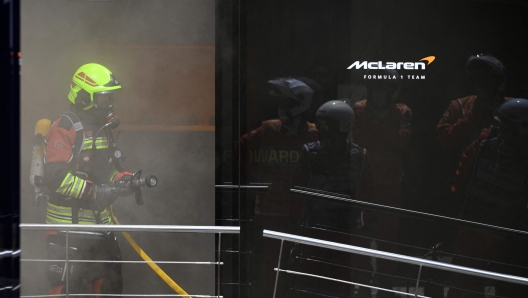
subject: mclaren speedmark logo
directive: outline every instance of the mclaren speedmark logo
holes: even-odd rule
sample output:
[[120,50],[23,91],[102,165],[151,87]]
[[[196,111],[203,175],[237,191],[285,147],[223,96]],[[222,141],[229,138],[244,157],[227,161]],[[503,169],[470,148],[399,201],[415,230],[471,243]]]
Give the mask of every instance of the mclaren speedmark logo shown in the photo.
[[[429,65],[435,60],[435,56],[429,56],[419,60],[418,62],[385,62],[379,61],[375,62],[363,61],[356,61],[350,65],[347,69],[392,69],[396,70],[400,69],[409,70],[425,70],[427,65]],[[378,75],[365,74],[363,79],[373,80],[398,79],[395,75],[384,75],[376,74]],[[425,79],[425,75],[421,74],[409,74],[406,75],[407,79]],[[400,79],[404,80],[405,76],[403,75],[399,75]]]
[[372,62],[365,61],[359,62],[361,61],[356,61],[346,69],[355,69],[353,68],[360,69],[403,69],[412,70],[425,69],[426,65],[430,64],[435,60],[435,56],[429,56],[419,60],[420,61],[425,61],[428,63],[422,62],[387,62],[383,63],[382,61]]

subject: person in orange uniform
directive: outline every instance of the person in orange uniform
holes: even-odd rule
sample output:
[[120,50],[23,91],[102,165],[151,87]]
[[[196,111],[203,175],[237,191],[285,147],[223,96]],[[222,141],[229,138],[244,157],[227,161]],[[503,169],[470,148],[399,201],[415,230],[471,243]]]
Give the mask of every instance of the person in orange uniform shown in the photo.
[[66,293],[66,285],[65,272],[69,270],[69,294],[79,294],[84,280],[91,283],[93,294],[121,295],[123,286],[121,267],[121,252],[114,234],[105,230],[104,226],[114,224],[110,212],[110,205],[119,197],[129,196],[136,191],[132,183],[132,173],[125,171],[119,164],[122,160],[115,157],[117,151],[111,130],[119,124],[118,118],[113,111],[115,94],[122,87],[110,70],[100,64],[90,63],[80,67],[73,77],[68,97],[71,103],[69,111],[65,112],[56,118],[45,137],[44,184],[49,191],[49,199],[47,203],[46,224],[101,224],[101,231],[87,232],[69,232],[68,255],[71,260],[103,260],[116,262],[97,263],[69,263],[67,269],[64,262],[50,260],[64,260],[66,256],[66,241],[64,231],[47,231],[47,256],[49,260],[46,273],[50,284],[50,293],[54,298]]
[[[354,111],[356,118],[353,130],[354,142],[363,147],[368,151],[378,191],[378,203],[386,206],[401,207],[401,184],[403,177],[403,170],[402,166],[405,154],[410,153],[409,142],[411,135],[410,125],[412,118],[412,110],[404,104],[396,102],[400,88],[399,76],[396,70],[386,70],[369,70],[367,74],[380,75],[390,79],[369,80],[366,85],[367,89],[367,99],[357,102],[354,106]],[[378,224],[374,237],[380,239],[377,243],[377,249],[384,251],[396,252],[397,246],[383,241],[396,242],[400,216],[389,215],[380,213],[376,218]],[[377,270],[382,273],[389,274],[396,274],[396,262],[377,259]],[[391,288],[390,278],[385,278],[383,274],[378,277],[382,287]],[[378,296],[386,297],[387,292],[380,292]]]
[[289,214],[289,205],[288,200],[294,172],[300,157],[301,149],[303,144],[317,140],[317,130],[314,124],[306,121],[306,113],[311,105],[313,91],[308,85],[301,81],[293,78],[279,78],[270,81],[270,97],[277,102],[279,119],[265,120],[261,126],[242,136],[239,141],[240,147],[241,168],[242,172],[246,171],[249,183],[271,183],[269,193],[258,196],[255,208],[255,214],[260,222],[270,229],[285,231],[286,218]]
[[[489,128],[483,129],[480,135],[464,152],[457,170],[452,191],[462,202],[460,217],[465,220],[520,230],[528,231],[528,213],[526,208],[528,201],[526,190],[528,183],[528,99],[514,98],[501,105],[495,113],[494,122]],[[513,237],[498,233],[484,232],[460,226],[455,247],[454,264],[508,274],[526,276],[528,270],[519,268],[527,264],[524,250],[526,239]],[[453,287],[449,292],[448,298],[469,297],[483,297],[484,279],[466,275],[461,275],[453,279]],[[528,297],[528,287],[516,285],[511,283],[495,282],[496,295],[503,297]],[[503,265],[504,263],[518,265],[514,267]]]
[[[307,115],[313,99],[314,91],[304,82],[299,79],[288,77],[268,81],[270,89],[270,100],[276,103],[278,110],[278,119],[267,120],[259,127],[242,136],[237,143],[234,150],[236,157],[240,145],[240,172],[247,175],[249,183],[270,183],[268,193],[258,194],[255,202],[254,213],[256,223],[262,228],[275,231],[287,232],[289,223],[290,199],[289,191],[292,186],[293,175],[300,158],[302,144],[317,140],[318,133],[314,124],[307,121]],[[262,274],[262,297],[273,295],[275,276],[273,269],[276,265],[280,246],[278,242],[270,239],[264,239],[263,246],[265,253],[263,258],[264,266]]]
[[[367,150],[347,139],[354,122],[354,111],[345,101],[333,100],[323,104],[316,113],[319,141],[304,144],[299,164],[295,174],[294,185],[348,196],[354,200],[376,202],[377,193],[375,181],[369,161]],[[296,203],[291,206],[292,219],[298,222],[293,234],[340,243],[369,247],[369,241],[364,239],[371,219],[370,212],[336,202],[331,202],[296,198]],[[370,269],[370,258],[326,249],[307,246],[302,246],[296,250],[298,256],[292,266],[299,271],[347,281],[358,282],[364,284],[370,282],[370,272],[363,272]],[[301,291],[334,297],[354,297],[354,286],[310,278],[298,277],[289,286]],[[370,295],[370,288],[360,287],[366,290]]]
[[436,137],[439,143],[443,148],[450,149],[456,149],[460,155],[470,143],[478,137],[482,129],[489,126],[493,117],[492,113],[496,108],[509,99],[503,96],[507,80],[504,66],[499,60],[492,56],[479,54],[480,55],[470,56],[465,67],[470,89],[474,95],[472,95],[451,101],[444,113],[437,126],[436,133]]

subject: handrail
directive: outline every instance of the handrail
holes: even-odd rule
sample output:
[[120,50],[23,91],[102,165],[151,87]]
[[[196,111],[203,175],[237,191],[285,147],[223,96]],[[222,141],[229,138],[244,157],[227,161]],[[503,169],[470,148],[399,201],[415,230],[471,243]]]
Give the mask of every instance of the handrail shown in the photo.
[[99,224],[94,225],[74,224],[20,224],[20,228],[24,230],[50,230],[73,231],[92,231],[90,232],[110,231],[149,232],[160,232],[183,233],[212,233],[235,234],[240,234],[240,227],[234,226],[189,226],[167,225],[103,225]]
[[21,250],[11,251],[13,250],[3,250],[5,251],[0,251],[0,259],[5,258],[11,258],[15,256],[20,256]]
[[328,241],[289,234],[267,230],[264,230],[262,236],[275,239],[283,240],[325,248],[379,258],[427,267],[475,276],[525,285],[528,285],[528,278],[498,273],[445,263],[397,254],[376,250]]
[[224,185],[215,185],[215,191],[224,192],[236,192],[240,190],[240,191],[253,192],[268,192],[269,190],[269,186],[267,185],[232,185],[226,184]]
[[408,216],[420,219],[430,220],[434,219],[447,224],[455,225],[459,225],[488,230],[496,232],[505,232],[513,234],[521,234],[515,236],[528,236],[528,231],[519,230],[476,222],[455,218],[439,215],[389,206],[351,199],[350,196],[301,187],[296,187],[289,190],[292,195],[305,198],[322,200],[337,203],[352,205],[356,205],[365,209],[389,212],[396,214]]

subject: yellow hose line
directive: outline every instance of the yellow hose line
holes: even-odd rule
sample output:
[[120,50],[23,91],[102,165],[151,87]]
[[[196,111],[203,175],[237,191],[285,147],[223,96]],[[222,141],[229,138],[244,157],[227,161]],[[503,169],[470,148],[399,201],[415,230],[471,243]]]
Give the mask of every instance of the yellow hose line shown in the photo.
[[[184,295],[189,295],[175,282],[156,264],[152,260],[141,248],[131,237],[127,232],[122,232],[125,237],[131,246],[138,254],[151,268],[162,280],[166,282],[168,286],[172,288],[177,294]],[[113,207],[111,204],[110,209],[113,219],[119,226],[119,222],[113,212]],[[190,296],[181,296],[187,298],[193,298]]]

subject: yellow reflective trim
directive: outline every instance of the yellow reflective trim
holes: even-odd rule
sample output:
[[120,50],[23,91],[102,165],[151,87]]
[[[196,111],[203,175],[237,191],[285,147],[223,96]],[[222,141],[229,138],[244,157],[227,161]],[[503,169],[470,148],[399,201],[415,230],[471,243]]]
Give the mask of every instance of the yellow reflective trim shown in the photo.
[[[52,216],[55,215],[60,216],[64,216],[71,217],[72,215],[71,208],[69,211],[65,212],[58,212],[54,210],[50,209],[48,209],[47,212],[47,214]],[[81,218],[95,221],[95,217],[94,217],[93,213],[89,213],[83,210],[83,212],[79,212],[78,215],[79,218]]]
[[71,207],[68,207],[56,205],[49,202],[47,203],[48,207],[48,211],[51,207],[51,209],[54,209],[60,212],[63,211],[71,210]]
[[58,189],[55,191],[61,194],[69,196],[74,198],[78,198],[85,183],[85,180],[76,176],[74,176],[69,173],[68,174],[64,181],[62,186]]
[[[52,216],[47,216],[46,223],[47,224],[72,224],[72,221],[70,220],[61,219],[50,217]],[[79,219],[78,224],[94,224],[94,221],[84,221],[80,220]]]
[[118,171],[114,168],[110,173],[108,177],[108,181],[111,182],[113,182],[115,177],[119,172],[120,171]]
[[75,186],[76,182],[77,184],[78,177],[75,176],[73,179],[72,183],[70,183],[70,187],[67,195],[71,197],[75,197],[72,194],[74,190]]
[[70,220],[68,220],[55,218],[48,215],[46,219],[46,223],[49,224],[71,224],[72,222],[71,218]]
[[[71,208],[69,207],[55,205],[51,203],[48,202],[48,204],[47,211],[50,213],[60,215],[64,215],[71,216]],[[83,217],[89,219],[95,219],[94,214],[93,216],[94,211],[90,209],[82,209],[82,211],[79,211],[78,214],[79,217]]]
[[78,187],[75,194],[75,197],[78,198],[80,197],[82,189],[83,189],[85,182],[85,180],[84,179],[80,179]]
[[[108,142],[109,142],[107,137],[98,137],[96,141],[96,149],[104,149],[108,148]],[[86,138],[82,146],[82,150],[91,149],[93,144],[93,139],[91,138]]]
[[[72,222],[70,221],[56,221],[50,220],[48,221],[47,219],[46,223],[49,224],[72,224]],[[82,224],[86,225],[91,224],[95,224],[92,222],[87,222],[79,221],[78,224]]]
[[67,174],[63,180],[61,186],[55,191],[61,194],[66,195],[71,186],[71,181],[76,177],[71,174],[72,173],[67,173]]
[[71,216],[72,212],[71,213],[71,208],[69,211],[63,212],[59,212],[49,208],[47,210],[48,213],[59,215]]
[[103,221],[103,215],[107,221],[111,224],[113,224],[113,221],[110,215],[110,211],[109,213],[108,209],[106,209],[102,211],[100,215],[101,215],[101,221]]
[[79,198],[80,194],[85,182],[85,180],[80,178],[77,178],[76,183],[75,183],[72,195],[72,197]]
[[[96,145],[96,149],[105,149],[109,148],[108,144],[104,144],[106,145]],[[90,145],[86,146],[84,146],[83,145],[82,150],[87,150],[92,149],[92,146]]]
[[73,176],[69,171],[63,180],[63,181],[61,185],[62,186],[69,184],[69,183],[73,177]]

